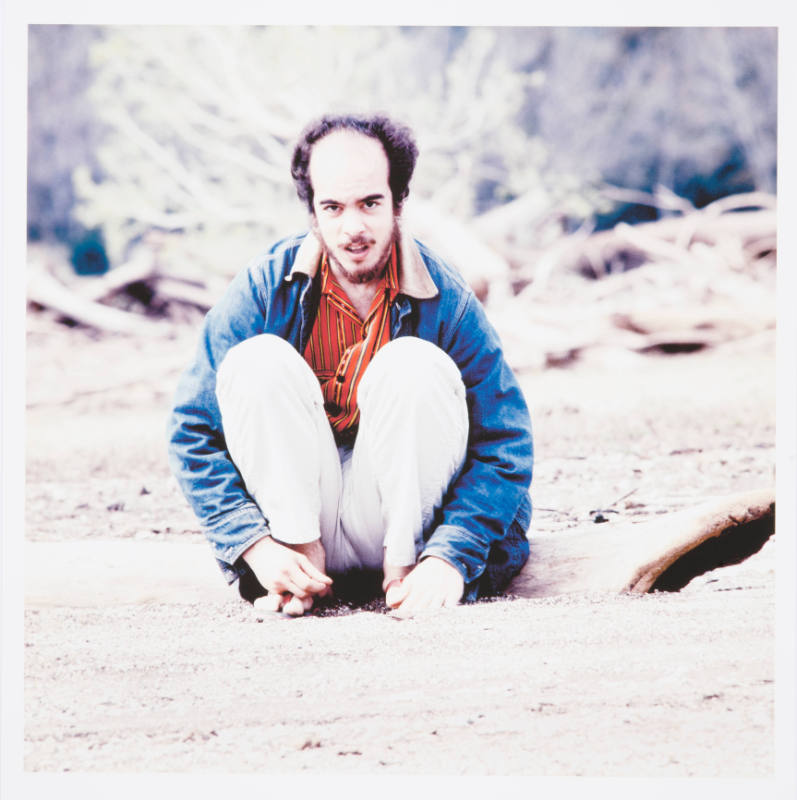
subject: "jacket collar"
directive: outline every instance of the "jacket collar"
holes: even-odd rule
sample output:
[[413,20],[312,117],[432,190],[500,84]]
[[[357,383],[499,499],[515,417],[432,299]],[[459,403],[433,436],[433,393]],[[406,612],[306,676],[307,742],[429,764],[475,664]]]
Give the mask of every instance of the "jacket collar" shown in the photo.
[[[400,257],[399,270],[399,292],[415,299],[427,299],[435,297],[439,292],[430,275],[415,241],[402,231],[400,235],[399,248]],[[318,270],[324,247],[312,231],[306,235],[297,252],[288,280],[292,280],[296,272],[314,278]]]

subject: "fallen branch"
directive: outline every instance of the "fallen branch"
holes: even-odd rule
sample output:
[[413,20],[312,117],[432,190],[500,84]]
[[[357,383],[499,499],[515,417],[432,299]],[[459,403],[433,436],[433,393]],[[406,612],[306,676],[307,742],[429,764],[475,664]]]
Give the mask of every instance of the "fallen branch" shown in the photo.
[[213,293],[203,286],[188,282],[175,277],[164,277],[157,278],[155,285],[156,294],[163,299],[177,301],[194,306],[203,311],[209,310],[215,303],[218,298]]
[[665,340],[669,337],[704,336],[706,342],[726,341],[741,338],[775,326],[774,302],[771,307],[747,308],[741,314],[738,308],[706,305],[682,306],[675,308],[662,308],[634,309],[613,314],[611,320],[617,327]]
[[596,525],[571,533],[531,535],[531,557],[521,572],[509,586],[508,592],[519,597],[540,597],[587,592],[623,592],[644,593],[653,590],[678,590],[695,577],[717,567],[738,563],[758,551],[774,532],[774,488],[729,496],[690,510],[664,515],[650,522]]
[[775,211],[777,204],[776,196],[763,192],[750,192],[725,196],[714,201],[703,208],[701,213],[705,215],[717,215],[732,211],[743,209],[759,208]]
[[125,289],[132,284],[154,277],[157,273],[156,261],[152,254],[143,250],[139,250],[135,258],[113,269],[101,276],[82,279],[74,284],[75,291],[84,299],[94,302],[99,302]]
[[138,315],[100,304],[84,297],[64,286],[42,269],[29,264],[28,269],[27,297],[29,301],[51,309],[75,321],[106,332],[139,335],[155,335],[161,332],[161,326]]
[[[766,294],[757,294],[752,286],[747,293],[747,307],[741,306],[733,299],[701,299],[702,293],[692,291],[686,296],[682,290],[677,297],[689,297],[678,303],[668,300],[668,294],[654,284],[629,287],[629,281],[645,281],[645,272],[654,268],[650,265],[589,284],[589,288],[600,289],[616,281],[618,299],[611,297],[612,292],[597,294],[586,292],[575,302],[530,302],[525,290],[505,307],[493,311],[491,318],[501,337],[508,362],[516,370],[539,370],[552,366],[562,366],[585,356],[591,351],[670,352],[692,352],[765,333],[771,336],[776,323],[774,299],[768,302]],[[633,302],[633,297],[654,296],[658,291],[662,299],[660,305]]]
[[624,203],[634,203],[664,210],[680,211],[687,213],[694,211],[694,205],[689,201],[679,196],[663,185],[657,185],[652,193],[610,185],[607,185],[600,193],[609,199]]
[[[690,248],[698,242],[716,248],[724,239],[733,238],[739,242],[742,250],[750,246],[762,253],[760,242],[773,243],[778,219],[774,209],[767,209],[721,213],[709,205],[708,210],[697,211],[683,216],[634,225],[621,224],[610,230],[597,232],[587,237],[570,237],[553,245],[549,252],[544,252],[537,261],[547,264],[543,278],[558,270],[588,269],[597,277],[610,273],[609,264],[634,258],[640,262],[659,258],[676,259],[690,258]],[[745,201],[738,197],[736,202],[739,207],[745,207]],[[731,210],[730,197],[725,209]],[[531,278],[536,281],[536,274],[531,274]]]

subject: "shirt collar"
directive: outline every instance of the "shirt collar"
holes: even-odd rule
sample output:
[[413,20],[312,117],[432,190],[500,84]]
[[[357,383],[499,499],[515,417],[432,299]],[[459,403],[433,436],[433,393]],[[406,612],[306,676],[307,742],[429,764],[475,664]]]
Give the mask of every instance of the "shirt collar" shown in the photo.
[[[438,290],[431,277],[415,242],[411,237],[401,232],[399,244],[399,291],[403,294],[416,299],[428,299],[438,295]],[[304,274],[312,278],[317,274],[323,252],[323,246],[313,232],[309,232],[298,249],[288,280],[292,280],[295,273]]]

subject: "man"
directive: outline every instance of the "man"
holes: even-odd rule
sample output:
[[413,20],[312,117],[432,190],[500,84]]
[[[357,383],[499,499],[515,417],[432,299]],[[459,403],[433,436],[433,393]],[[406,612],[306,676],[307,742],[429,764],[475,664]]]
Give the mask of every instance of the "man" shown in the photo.
[[381,570],[386,603],[404,618],[500,592],[528,559],[526,532],[531,514],[532,437],[526,403],[481,306],[458,273],[400,230],[400,214],[418,153],[410,131],[383,117],[323,117],[306,129],[294,151],[292,173],[298,193],[310,212],[311,232],[281,241],[235,277],[222,300],[207,314],[197,356],[180,381],[169,426],[171,467],[196,514],[230,583],[238,578],[242,596],[258,605],[299,615],[334,590],[334,580],[358,570]]

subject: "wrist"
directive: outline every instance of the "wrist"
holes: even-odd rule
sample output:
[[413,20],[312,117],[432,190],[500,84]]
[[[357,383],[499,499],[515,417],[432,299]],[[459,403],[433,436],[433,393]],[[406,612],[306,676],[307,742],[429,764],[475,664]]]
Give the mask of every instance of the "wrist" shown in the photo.
[[278,543],[269,535],[267,535],[257,540],[244,551],[241,556],[251,567],[252,565],[252,559],[257,559],[258,555],[271,548]]
[[456,574],[462,581],[464,586],[465,579],[459,566],[454,562],[440,555],[430,554],[420,556],[419,563],[426,560],[429,560],[437,562],[447,566],[451,572]]

